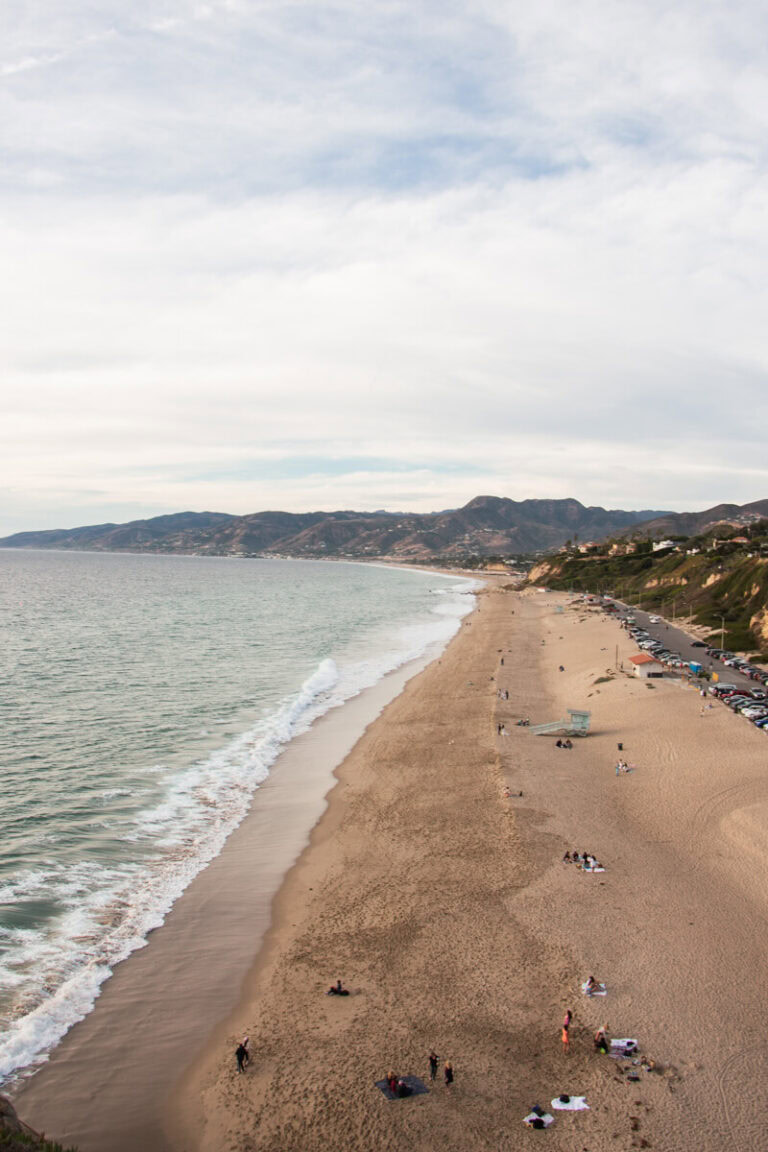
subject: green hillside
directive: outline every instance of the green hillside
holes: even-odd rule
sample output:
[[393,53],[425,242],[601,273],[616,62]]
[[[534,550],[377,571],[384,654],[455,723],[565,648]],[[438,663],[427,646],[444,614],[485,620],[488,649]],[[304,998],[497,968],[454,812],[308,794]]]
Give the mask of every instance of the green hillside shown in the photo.
[[613,542],[607,541],[596,554],[561,553],[536,565],[528,576],[531,582],[559,589],[608,593],[666,617],[688,617],[711,630],[713,640],[719,640],[723,623],[725,627],[725,647],[737,651],[768,652],[768,525],[764,522],[742,533],[749,538],[747,543],[736,543],[711,536],[676,542],[675,548],[651,553],[649,542],[638,545],[638,552],[609,554]]

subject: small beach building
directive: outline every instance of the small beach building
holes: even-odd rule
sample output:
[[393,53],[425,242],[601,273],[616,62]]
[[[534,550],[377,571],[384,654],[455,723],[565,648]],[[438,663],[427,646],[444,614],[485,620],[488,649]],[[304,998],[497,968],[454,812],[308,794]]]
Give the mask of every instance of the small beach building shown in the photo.
[[642,653],[629,658],[630,663],[634,665],[635,675],[641,678],[646,678],[659,677],[663,676],[663,665],[652,656],[646,653]]

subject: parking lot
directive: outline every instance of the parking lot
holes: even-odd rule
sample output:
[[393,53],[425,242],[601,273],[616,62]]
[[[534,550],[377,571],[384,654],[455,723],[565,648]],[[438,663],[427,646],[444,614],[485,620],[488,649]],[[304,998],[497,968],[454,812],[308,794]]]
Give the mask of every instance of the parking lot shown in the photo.
[[[656,656],[672,670],[686,671],[690,662],[699,663],[710,675],[717,674],[718,681],[708,680],[708,692],[736,711],[742,712],[746,719],[768,731],[768,673],[751,664],[746,671],[723,663],[734,654],[727,652],[721,655],[679,628],[659,618],[652,620],[654,614],[641,611],[616,600],[620,619],[628,617],[635,622],[630,627],[630,633],[641,648]],[[648,647],[650,643],[663,645],[668,655]],[[679,662],[673,659],[679,655]]]

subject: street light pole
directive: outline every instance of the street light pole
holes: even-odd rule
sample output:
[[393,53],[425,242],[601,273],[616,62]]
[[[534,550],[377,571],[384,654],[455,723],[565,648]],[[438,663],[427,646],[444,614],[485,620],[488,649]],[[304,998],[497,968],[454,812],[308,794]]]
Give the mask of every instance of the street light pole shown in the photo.
[[724,648],[724,643],[725,623],[725,619],[724,615],[721,615],[721,650],[725,649]]

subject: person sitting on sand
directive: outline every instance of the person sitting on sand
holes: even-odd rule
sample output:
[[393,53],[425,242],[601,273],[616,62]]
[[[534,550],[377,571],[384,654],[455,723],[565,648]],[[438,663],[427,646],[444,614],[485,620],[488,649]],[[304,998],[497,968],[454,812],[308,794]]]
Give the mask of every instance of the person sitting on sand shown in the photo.
[[563,746],[563,742],[559,737],[556,742],[555,747],[560,748],[564,747]]
[[394,1095],[396,1095],[397,1086],[398,1082],[398,1078],[393,1071],[388,1071],[386,1079],[388,1090]]
[[564,741],[563,747],[569,750],[572,750],[573,746],[572,742],[569,737],[565,742]]
[[398,1098],[403,1098],[412,1094],[412,1089],[402,1077],[397,1080],[395,1092]]
[[348,996],[350,992],[343,987],[341,979],[337,979],[336,985],[329,988],[326,994],[329,995]]
[[588,995],[593,995],[595,992],[600,990],[600,986],[592,974],[590,975],[586,983],[585,992]]
[[570,853],[567,849],[562,859],[562,862],[571,862],[571,857]]
[[607,1034],[607,1025],[601,1025],[598,1029],[594,1036],[594,1045],[597,1052],[604,1054],[608,1053],[610,1049],[610,1043]]

